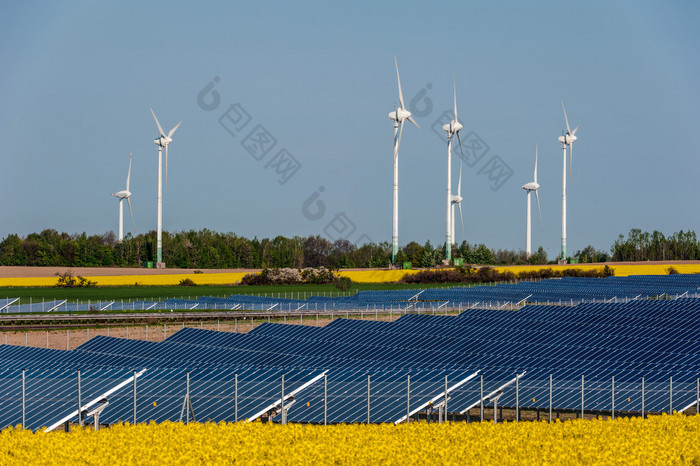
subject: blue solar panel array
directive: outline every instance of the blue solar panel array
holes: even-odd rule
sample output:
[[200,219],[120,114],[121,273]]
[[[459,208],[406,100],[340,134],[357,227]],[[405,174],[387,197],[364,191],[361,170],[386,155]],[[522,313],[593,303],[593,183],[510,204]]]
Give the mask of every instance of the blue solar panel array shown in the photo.
[[[444,392],[445,384],[466,383],[449,390],[449,411],[458,413],[480,400],[480,373],[486,395],[521,373],[517,398],[520,408],[579,410],[583,399],[588,411],[623,411],[668,411],[685,407],[696,401],[700,362],[700,299],[683,297],[676,299],[638,299],[615,303],[590,302],[571,306],[528,305],[519,310],[469,309],[456,316],[406,314],[392,323],[339,318],[324,327],[266,323],[245,334],[185,328],[160,343],[97,336],[72,351],[0,345],[0,426],[20,423],[21,369],[25,369],[27,426],[35,428],[55,422],[77,406],[76,370],[82,370],[84,403],[129,378],[134,370],[147,370],[137,381],[137,411],[139,420],[179,420],[185,395],[185,372],[189,372],[191,401],[198,420],[229,421],[252,416],[280,399],[282,373],[285,377],[285,394],[300,388],[287,418],[293,422],[323,422],[325,403],[329,422],[392,422]],[[101,417],[105,423],[131,419],[133,411],[132,387],[127,385],[110,397],[110,404]],[[516,392],[511,384],[500,397],[499,406],[516,406]],[[405,289],[396,297],[416,299]],[[327,375],[327,398],[320,376]],[[638,280],[645,286],[656,286],[647,280]],[[393,294],[384,291],[382,300]],[[553,389],[550,402],[550,376]],[[588,287],[584,279],[579,288]]]
[[70,303],[56,300],[37,303],[9,303],[0,299],[0,312],[68,312],[96,310],[147,310],[196,309],[278,311],[321,311],[409,309],[423,310],[448,307],[463,309],[469,307],[497,306],[527,302],[532,303],[557,303],[576,304],[584,302],[618,302],[664,295],[692,297],[700,297],[700,274],[676,274],[659,276],[640,276],[597,278],[566,278],[485,286],[392,290],[378,290],[362,291],[347,297],[332,297],[313,296],[307,299],[293,299],[247,295],[234,295],[225,298],[203,297],[196,299],[170,299],[163,301],[137,301],[133,302],[105,301],[90,303]]

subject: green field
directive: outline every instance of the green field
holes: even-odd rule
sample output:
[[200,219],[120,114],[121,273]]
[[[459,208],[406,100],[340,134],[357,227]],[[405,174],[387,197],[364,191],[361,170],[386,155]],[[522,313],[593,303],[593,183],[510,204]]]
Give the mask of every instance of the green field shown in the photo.
[[422,285],[394,283],[383,283],[381,284],[354,284],[350,290],[343,292],[332,285],[286,285],[250,286],[206,286],[202,285],[194,287],[172,286],[134,286],[112,287],[70,288],[44,287],[0,287],[0,298],[19,298],[24,302],[29,299],[33,301],[66,299],[72,301],[133,299],[154,300],[173,298],[182,298],[186,299],[207,296],[227,297],[234,294],[247,294],[285,298],[305,299],[313,295],[336,296],[350,295],[363,290],[419,289],[428,288],[442,288],[456,286],[457,284]]

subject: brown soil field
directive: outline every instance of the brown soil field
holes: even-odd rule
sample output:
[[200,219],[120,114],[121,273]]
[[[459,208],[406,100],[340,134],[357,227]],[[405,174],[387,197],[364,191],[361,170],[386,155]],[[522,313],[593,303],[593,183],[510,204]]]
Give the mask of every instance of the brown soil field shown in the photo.
[[[139,325],[126,327],[116,326],[84,329],[60,330],[13,331],[9,330],[0,333],[0,344],[58,349],[73,349],[98,335],[158,342],[175,333],[184,327],[198,328],[228,332],[246,333],[266,321],[262,320],[252,321],[239,321],[235,323],[231,321],[191,323]],[[327,317],[304,316],[300,318],[289,318],[286,323],[291,324],[323,327],[332,321]],[[399,315],[391,317],[387,315],[366,315],[365,320],[390,321],[398,319]]]

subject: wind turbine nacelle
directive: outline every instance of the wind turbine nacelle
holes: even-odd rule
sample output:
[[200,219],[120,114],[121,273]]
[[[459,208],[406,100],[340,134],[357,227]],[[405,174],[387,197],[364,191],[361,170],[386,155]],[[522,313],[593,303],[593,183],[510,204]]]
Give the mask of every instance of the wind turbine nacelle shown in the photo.
[[558,136],[558,141],[562,143],[562,144],[566,144],[567,143],[566,138],[565,136],[560,136],[559,138]]
[[113,193],[112,195],[120,199],[120,200],[126,198],[130,197],[131,193],[129,191],[123,190],[116,193]]
[[453,204],[457,204],[461,203],[463,199],[461,196],[457,195],[452,195],[451,199],[451,203]]
[[538,189],[539,189],[540,185],[537,183],[534,182],[530,182],[522,186],[523,189],[527,191],[534,191]]
[[389,119],[396,121],[398,121],[397,116],[397,112],[395,111],[393,111],[388,114]]
[[400,122],[407,119],[411,116],[411,112],[401,108],[398,108],[396,112],[397,116],[397,120]]
[[567,144],[572,144],[576,139],[577,141],[577,137],[573,135],[567,134],[566,136]]

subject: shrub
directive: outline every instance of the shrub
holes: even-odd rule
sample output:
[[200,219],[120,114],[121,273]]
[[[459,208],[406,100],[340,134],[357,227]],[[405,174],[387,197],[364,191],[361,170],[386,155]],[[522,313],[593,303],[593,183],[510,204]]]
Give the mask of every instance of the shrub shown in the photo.
[[198,285],[192,280],[193,279],[188,278],[184,278],[179,282],[179,286],[186,286],[193,287]]
[[502,282],[530,279],[543,279],[563,277],[579,277],[602,278],[614,275],[614,270],[606,265],[603,269],[587,269],[569,268],[561,270],[555,270],[551,268],[546,268],[530,271],[523,271],[516,274],[507,270],[502,272],[490,267],[483,267],[475,269],[470,266],[457,267],[453,269],[426,270],[413,274],[404,276],[400,282],[415,284],[444,283],[479,283]]
[[71,270],[67,270],[67,271],[63,273],[57,272],[55,275],[59,277],[57,281],[56,287],[68,288],[85,287],[92,287],[96,286],[97,282],[89,280],[79,275],[76,278]]
[[678,274],[679,274],[678,270],[672,266],[671,266],[666,269],[666,270],[669,275]]

